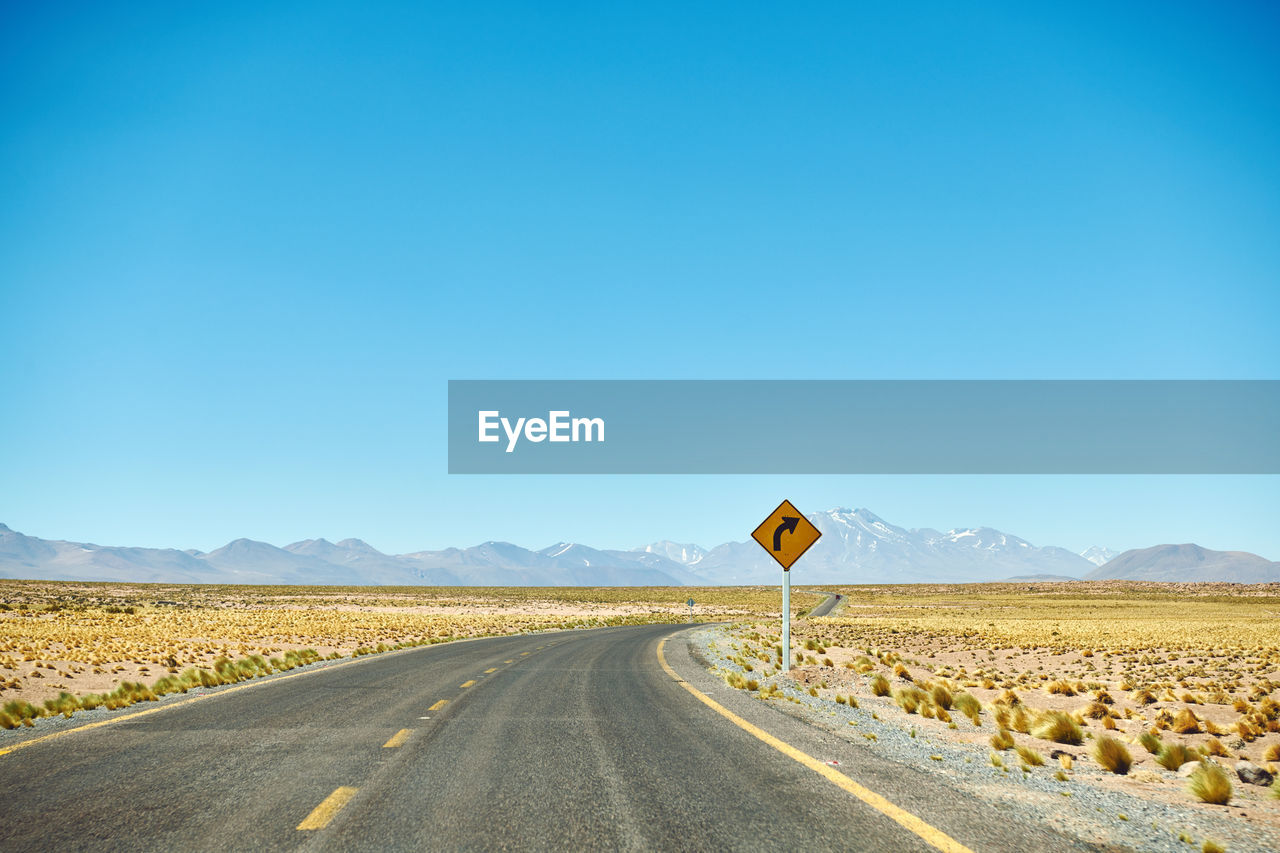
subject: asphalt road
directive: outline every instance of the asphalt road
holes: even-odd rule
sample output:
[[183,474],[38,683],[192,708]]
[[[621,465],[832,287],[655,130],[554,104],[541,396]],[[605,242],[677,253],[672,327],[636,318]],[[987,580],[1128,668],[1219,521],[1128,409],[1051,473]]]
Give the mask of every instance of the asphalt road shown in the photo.
[[835,606],[841,600],[843,596],[839,594],[828,594],[827,598],[820,603],[804,617],[809,619],[816,618],[828,615]]
[[[275,680],[98,728],[74,732],[0,756],[0,847],[4,850],[457,850],[935,850],[939,848],[741,726],[746,720],[800,752],[824,762],[837,760],[838,771],[927,823],[936,832],[974,850],[1087,850],[1070,840],[959,793],[926,773],[897,764],[725,686],[695,663],[678,635],[665,643],[665,657],[684,684],[662,669],[656,653],[660,639],[677,635],[683,626],[642,626],[461,642],[387,654]],[[704,704],[693,690],[741,717],[737,723]]]

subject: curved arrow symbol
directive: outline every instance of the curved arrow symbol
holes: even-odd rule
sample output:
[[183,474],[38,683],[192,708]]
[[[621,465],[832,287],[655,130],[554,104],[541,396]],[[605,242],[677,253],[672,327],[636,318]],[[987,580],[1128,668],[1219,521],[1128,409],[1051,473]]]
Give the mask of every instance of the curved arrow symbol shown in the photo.
[[782,516],[782,522],[775,530],[773,536],[773,551],[781,551],[781,537],[783,532],[794,533],[800,519],[798,517]]

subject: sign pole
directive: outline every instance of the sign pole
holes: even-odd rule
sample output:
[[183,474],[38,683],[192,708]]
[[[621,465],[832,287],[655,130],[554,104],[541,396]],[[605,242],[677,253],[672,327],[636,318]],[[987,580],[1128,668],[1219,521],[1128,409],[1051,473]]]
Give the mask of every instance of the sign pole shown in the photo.
[[784,570],[783,595],[783,611],[782,615],[783,625],[783,671],[788,673],[791,668],[791,635],[790,620],[791,616],[790,609],[790,574],[788,570]]
[[791,647],[790,567],[822,536],[821,532],[789,501],[785,500],[752,532],[752,538],[783,568],[782,643],[781,665],[784,672],[789,672],[792,664]]

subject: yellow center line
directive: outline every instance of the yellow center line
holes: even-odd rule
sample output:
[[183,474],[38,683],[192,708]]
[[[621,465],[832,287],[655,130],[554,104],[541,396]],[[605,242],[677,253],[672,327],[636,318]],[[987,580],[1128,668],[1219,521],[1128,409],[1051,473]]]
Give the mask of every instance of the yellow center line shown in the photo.
[[530,653],[526,651],[527,652],[522,652],[521,651],[520,656],[526,656],[530,654]]
[[679,676],[668,664],[663,651],[666,637],[657,644],[657,657],[663,670],[694,697],[745,731],[787,756],[817,773],[918,836],[934,847],[946,853],[974,853],[970,849],[913,814],[897,806],[882,796],[855,782],[847,776],[740,717],[702,693]]
[[510,659],[508,660],[506,660],[503,662],[507,664],[511,664],[515,661]]
[[436,702],[430,706],[428,710],[432,711],[436,711],[441,709],[447,704],[449,700],[445,699],[441,699]]
[[383,748],[396,748],[401,746],[408,738],[412,733],[412,729],[402,729],[391,737],[387,742],[383,744]]
[[460,688],[468,688],[472,686],[476,683],[475,680],[469,680],[460,685]]
[[490,668],[486,670],[485,669],[485,674],[491,674],[495,672],[496,672],[496,667],[494,668]]
[[342,808],[353,798],[359,789],[352,787],[343,786],[336,789],[309,814],[296,828],[300,830],[317,830],[325,828]]

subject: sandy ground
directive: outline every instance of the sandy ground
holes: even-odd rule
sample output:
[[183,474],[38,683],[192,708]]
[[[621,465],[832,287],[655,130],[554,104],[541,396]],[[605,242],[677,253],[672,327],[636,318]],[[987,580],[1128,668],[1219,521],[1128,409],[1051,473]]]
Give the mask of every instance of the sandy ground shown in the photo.
[[[554,629],[654,622],[739,618],[778,614],[776,589],[610,588],[531,588],[509,589],[426,588],[238,587],[0,581],[0,706],[17,699],[39,705],[65,691],[75,696],[109,692],[125,681],[149,683],[192,667],[211,668],[218,658],[277,657],[290,650],[311,649],[324,656],[394,644]],[[796,607],[812,606],[820,596],[800,595]],[[695,598],[692,612],[685,601]]]
[[[1280,830],[1280,804],[1267,787],[1243,783],[1234,770],[1242,759],[1280,776],[1280,653],[1276,633],[1280,617],[1280,590],[1220,585],[1180,585],[1176,590],[1138,586],[1119,590],[1112,585],[1093,591],[1071,591],[1072,600],[1049,597],[1039,601],[976,589],[936,588],[918,597],[938,596],[933,602],[904,601],[900,589],[894,602],[859,600],[856,596],[830,618],[798,623],[795,632],[798,661],[791,677],[823,699],[852,695],[860,707],[943,740],[980,744],[990,753],[999,702],[1020,704],[1033,719],[1039,711],[1063,711],[1074,714],[1085,736],[1081,745],[1068,745],[1012,731],[1016,745],[1034,749],[1052,767],[1057,752],[1068,755],[1074,768],[1102,769],[1091,756],[1092,744],[1105,735],[1124,743],[1134,763],[1128,775],[1101,773],[1095,784],[1181,805],[1193,802],[1185,779],[1164,768],[1138,740],[1145,731],[1155,733],[1164,744],[1181,744],[1209,755],[1227,770],[1235,791],[1228,807],[1195,803],[1204,809],[1227,810]],[[942,722],[932,708],[909,713],[893,696],[874,696],[870,681],[879,673],[894,691],[944,686],[953,696],[968,692],[982,703],[979,726],[954,708]],[[776,674],[776,658],[765,664],[756,652],[779,641],[774,623],[758,623],[734,631],[742,643],[742,656],[762,677]],[[1015,750],[1000,751],[1002,762],[1014,769],[1021,762]],[[1061,634],[1095,638],[1070,649]],[[1091,617],[1094,597],[1106,598],[1105,608]],[[1139,625],[1150,613],[1170,615]],[[1175,642],[1142,644],[1160,635]],[[1117,611],[1138,617],[1115,620]]]

